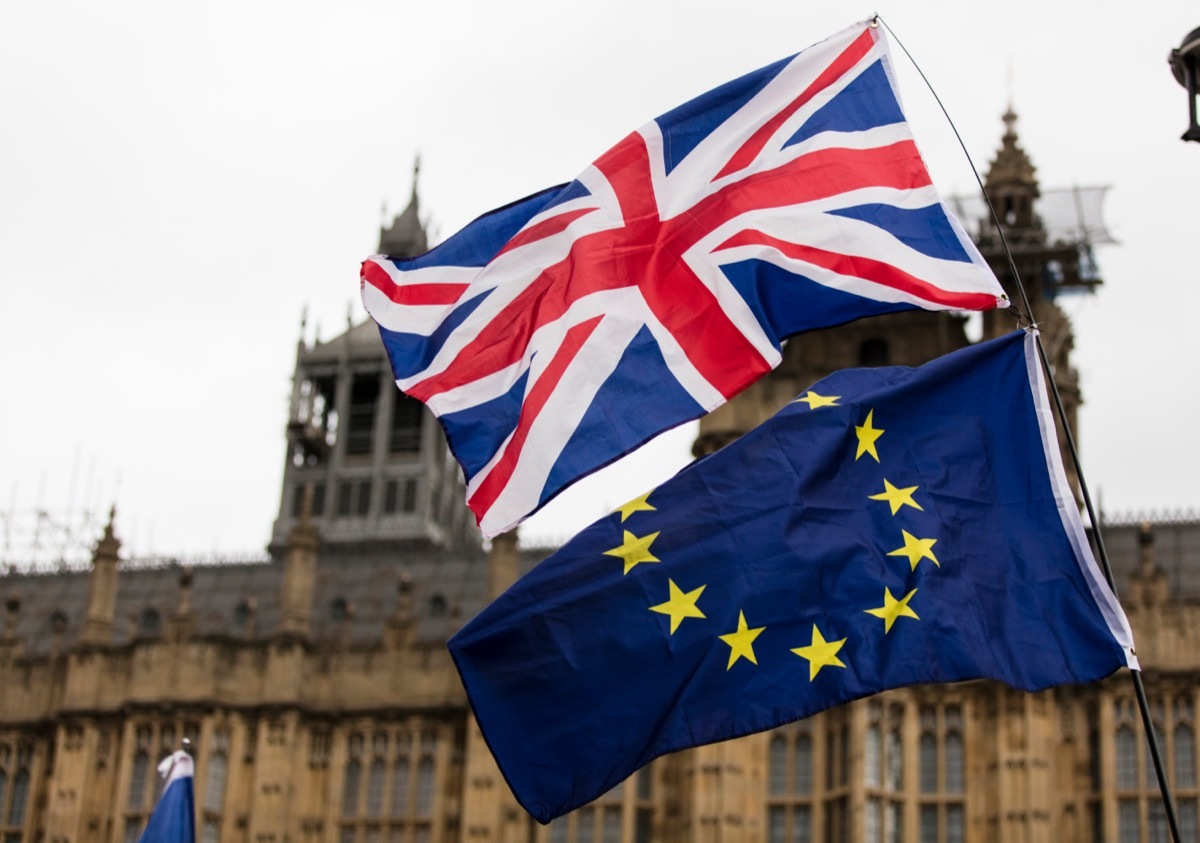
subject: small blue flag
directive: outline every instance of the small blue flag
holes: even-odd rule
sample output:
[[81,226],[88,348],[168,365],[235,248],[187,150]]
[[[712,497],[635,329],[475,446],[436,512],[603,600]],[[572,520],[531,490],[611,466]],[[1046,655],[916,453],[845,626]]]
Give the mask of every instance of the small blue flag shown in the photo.
[[666,753],[769,729],[848,701],[898,686],[991,678],[1028,691],[1100,679],[1123,666],[1136,667],[1128,621],[1095,562],[1063,469],[1032,336],[1016,332],[920,366],[839,371],[814,386],[757,429],[584,530],[468,623],[449,644],[484,735],[518,801],[542,823],[600,796],[646,763]]
[[194,766],[192,757],[183,751],[176,751],[161,762],[157,770],[165,780],[164,790],[140,838],[138,843],[194,843],[195,837],[194,806]]

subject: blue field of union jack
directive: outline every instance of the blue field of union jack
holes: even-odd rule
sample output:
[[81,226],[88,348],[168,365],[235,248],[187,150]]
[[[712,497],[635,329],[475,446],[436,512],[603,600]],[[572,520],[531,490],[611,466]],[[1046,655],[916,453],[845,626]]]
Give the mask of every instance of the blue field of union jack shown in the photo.
[[867,316],[910,309],[985,310],[1007,302],[1000,285],[935,191],[901,110],[882,31],[862,22],[802,52],[708,92],[634,131],[570,181],[484,215],[426,254],[403,260],[374,255],[361,268],[363,304],[378,324],[400,389],[426,403],[439,418],[467,480],[467,501],[488,537],[507,530],[575,481],[635,449],[654,435],[710,411],[778,365],[786,336]]

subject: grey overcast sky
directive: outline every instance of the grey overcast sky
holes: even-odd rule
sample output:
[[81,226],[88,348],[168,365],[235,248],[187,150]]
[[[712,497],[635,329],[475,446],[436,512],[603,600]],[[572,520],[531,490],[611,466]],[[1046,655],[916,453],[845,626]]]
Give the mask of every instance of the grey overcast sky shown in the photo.
[[[324,339],[364,316],[358,297],[357,264],[376,247],[382,204],[395,213],[408,199],[414,155],[421,154],[420,197],[436,240],[485,211],[573,176],[636,126],[713,86],[789,54],[878,11],[914,55],[946,104],[978,166],[985,168],[997,148],[1009,99],[1021,118],[1017,129],[1045,187],[1112,184],[1105,215],[1118,244],[1097,250],[1104,285],[1096,296],[1069,299],[1085,401],[1079,432],[1087,477],[1109,512],[1200,506],[1200,451],[1192,433],[1200,407],[1200,382],[1192,356],[1200,309],[1195,205],[1200,178],[1200,144],[1185,144],[1186,98],[1166,66],[1167,52],[1200,23],[1200,6],[1185,2],[895,0],[877,5],[763,1],[454,2],[75,2],[11,0],[0,5],[0,541],[17,543],[25,514],[46,508],[58,521],[118,505],[118,529],[132,554],[255,553],[265,544],[278,503],[290,378],[302,309]],[[692,432],[684,428],[632,465],[567,495],[522,535],[563,537],[673,472],[685,459]],[[973,176],[930,95],[895,42],[891,43],[902,96],[935,181],[944,193],[974,193]]]

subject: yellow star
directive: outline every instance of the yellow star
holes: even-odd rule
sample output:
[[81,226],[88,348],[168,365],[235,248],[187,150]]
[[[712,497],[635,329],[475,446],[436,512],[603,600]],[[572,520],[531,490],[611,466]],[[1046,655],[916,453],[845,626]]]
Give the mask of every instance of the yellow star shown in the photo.
[[902,530],[904,541],[904,547],[889,552],[887,556],[903,556],[908,558],[913,571],[921,559],[928,559],[940,567],[940,563],[932,551],[932,547],[938,539],[918,539],[906,531]]
[[903,599],[898,600],[891,594],[890,589],[885,588],[884,606],[864,611],[869,614],[883,619],[885,623],[885,634],[889,632],[898,617],[909,617],[919,620],[918,615],[908,606],[908,602],[918,590],[913,588]]
[[628,574],[633,567],[642,562],[661,562],[649,550],[651,544],[658,536],[660,532],[655,532],[644,537],[638,537],[626,529],[623,533],[623,545],[603,552],[604,554],[624,559],[624,574]]
[[744,657],[753,663],[757,664],[752,645],[754,641],[766,627],[749,629],[744,616],[744,612],[740,611],[737,632],[719,636],[720,640],[732,647],[727,665],[728,671],[738,659]]
[[814,680],[822,667],[829,666],[845,668],[845,664],[836,655],[845,643],[845,638],[835,641],[826,641],[816,625],[814,623],[811,645],[792,649],[791,652],[809,661],[810,665],[810,681]]
[[868,414],[863,426],[855,426],[856,435],[858,440],[857,450],[855,459],[860,458],[865,453],[873,457],[878,464],[879,458],[875,444],[885,431],[873,427],[873,408]]
[[696,607],[696,601],[706,587],[705,585],[686,593],[681,590],[673,580],[668,579],[670,599],[664,603],[650,607],[651,611],[669,615],[671,619],[670,634],[674,633],[684,618],[703,618],[707,617]]
[[841,396],[823,396],[810,390],[805,395],[794,399],[792,403],[807,403],[811,410],[826,406],[835,406]]
[[888,502],[894,516],[903,505],[908,505],[922,511],[922,507],[913,500],[912,493],[917,490],[918,486],[898,488],[885,479],[885,492],[868,497],[872,500],[880,500]]
[[621,512],[621,522],[623,523],[629,516],[638,511],[653,511],[657,508],[647,503],[647,499],[654,490],[651,490],[619,507],[615,511]]

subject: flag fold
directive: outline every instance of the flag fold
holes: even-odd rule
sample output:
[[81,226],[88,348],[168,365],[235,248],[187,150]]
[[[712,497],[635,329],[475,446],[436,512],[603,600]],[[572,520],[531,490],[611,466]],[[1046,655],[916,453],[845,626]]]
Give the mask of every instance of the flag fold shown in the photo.
[[990,678],[1027,691],[1100,679],[1123,666],[1136,667],[1128,621],[1094,560],[1064,472],[1032,335],[1016,333],[944,356],[920,368],[894,367],[840,371],[816,384],[760,427],[587,528],[469,622],[449,644],[481,729],[518,801],[542,823],[594,799],[661,754],[772,728],[853,699],[898,686]]
[[467,501],[487,537],[507,530],[578,479],[612,462],[660,432],[708,413],[780,363],[782,341],[790,335],[874,315],[912,309],[985,310],[1007,301],[1001,287],[935,190],[902,111],[882,30],[863,22],[789,58],[718,87],[635,130],[571,181],[484,215],[428,253],[408,260],[377,255],[362,263],[361,288],[365,307],[378,324],[399,389],[427,404],[438,417],[467,480]]

